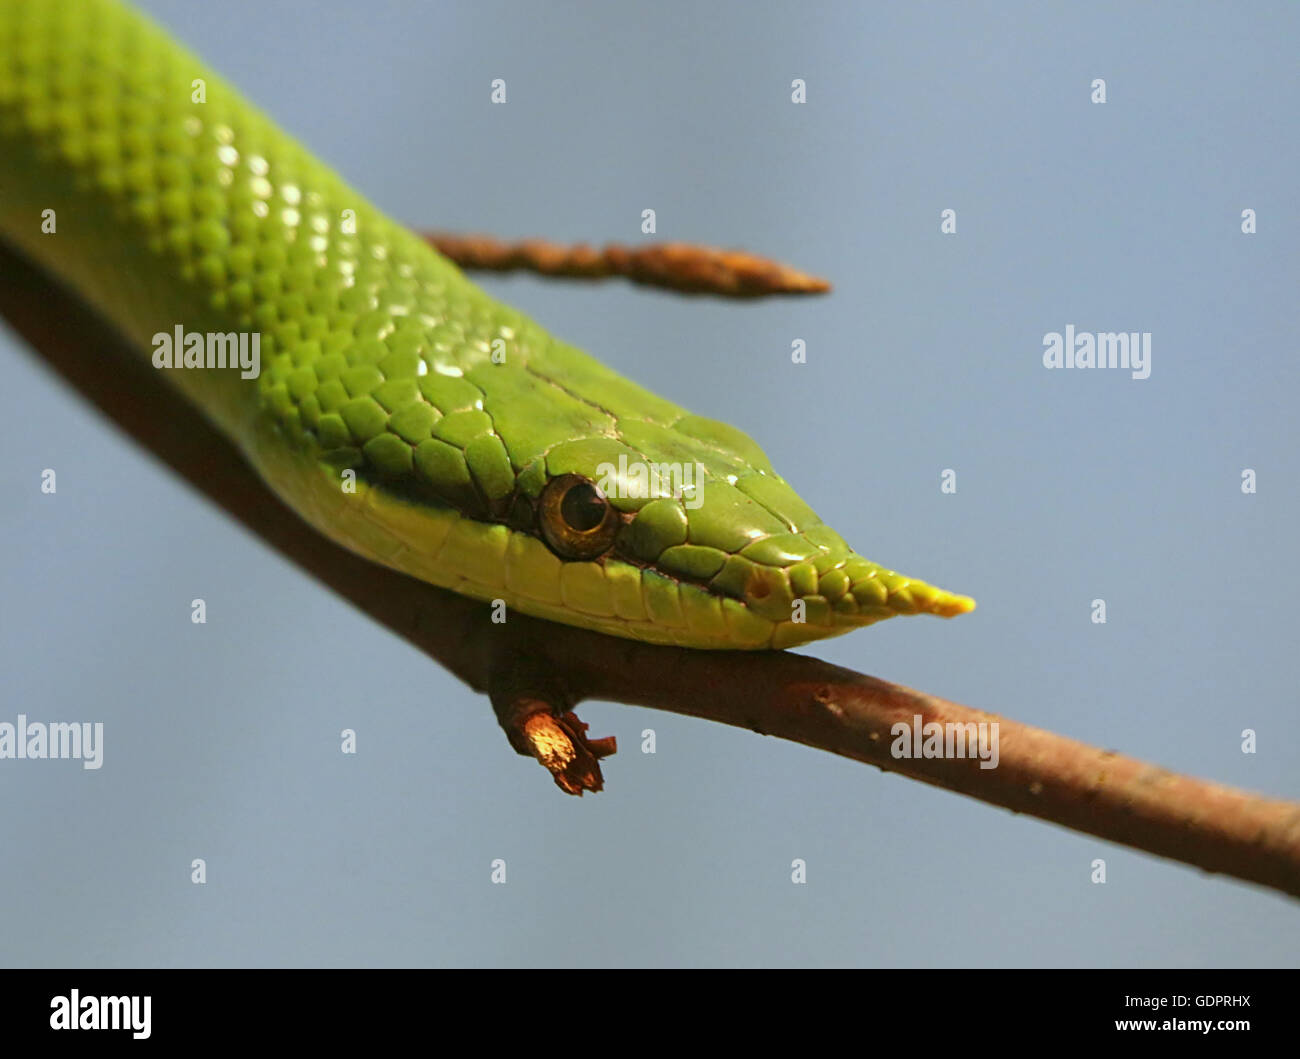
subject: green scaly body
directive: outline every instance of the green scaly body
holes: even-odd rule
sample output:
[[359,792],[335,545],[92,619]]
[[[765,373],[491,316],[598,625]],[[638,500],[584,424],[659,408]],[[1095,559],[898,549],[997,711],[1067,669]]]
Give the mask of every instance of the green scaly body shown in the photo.
[[[694,416],[630,382],[477,289],[450,263],[363,198],[152,23],[115,0],[0,0],[0,234],[71,286],[149,355],[172,333],[260,334],[261,374],[246,380],[232,368],[161,368],[234,442],[280,496],[322,532],[362,555],[440,586],[542,617],[636,639],[697,647],[755,648],[792,646],[900,613],[963,614],[974,602],[889,571],[853,553],[776,474],[755,442],[731,426]],[[593,558],[560,557],[541,532],[540,495],[561,474],[604,483],[617,532],[607,551]],[[605,465],[621,466],[651,464],[702,466],[704,486],[695,498],[621,496]]]

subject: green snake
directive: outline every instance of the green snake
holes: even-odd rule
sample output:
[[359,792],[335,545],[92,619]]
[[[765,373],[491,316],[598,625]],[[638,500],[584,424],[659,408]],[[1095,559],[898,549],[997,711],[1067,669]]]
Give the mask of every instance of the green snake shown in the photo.
[[279,497],[316,529],[369,560],[503,608],[632,639],[702,648],[784,648],[902,614],[961,615],[975,602],[890,571],[856,554],[776,473],[756,443],[734,427],[693,414],[639,387],[477,288],[423,240],[378,210],[152,22],[116,0],[0,0],[0,235],[92,305],[230,439]]

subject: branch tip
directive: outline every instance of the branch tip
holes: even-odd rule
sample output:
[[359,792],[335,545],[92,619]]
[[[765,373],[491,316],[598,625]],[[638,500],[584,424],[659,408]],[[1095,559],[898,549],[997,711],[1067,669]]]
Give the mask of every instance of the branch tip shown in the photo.
[[527,715],[519,726],[519,731],[532,756],[551,773],[557,785],[567,793],[580,796],[587,790],[595,792],[603,790],[603,777],[598,761],[616,752],[616,738],[588,739],[585,734],[588,727],[572,711],[556,715],[546,710]]
[[781,294],[821,294],[831,290],[829,282],[773,260],[739,250],[729,250],[678,242],[657,243],[641,247],[611,244],[598,249],[585,244],[564,244],[538,239],[527,239],[511,242],[484,235],[466,235],[428,231],[420,237],[461,267],[470,270],[506,271],[525,270],[548,276],[597,280],[620,275],[633,283],[687,293],[703,293],[741,299]]

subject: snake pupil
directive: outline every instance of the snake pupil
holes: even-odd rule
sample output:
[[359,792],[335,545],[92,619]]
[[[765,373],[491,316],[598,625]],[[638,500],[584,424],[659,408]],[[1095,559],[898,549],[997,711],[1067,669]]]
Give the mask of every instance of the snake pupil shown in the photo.
[[618,513],[596,486],[582,476],[570,473],[553,478],[543,489],[537,503],[537,526],[547,544],[560,558],[570,560],[590,560],[598,558],[610,550],[623,523]]
[[591,484],[580,481],[568,490],[561,501],[560,512],[566,524],[572,529],[579,532],[589,532],[601,525],[605,517],[605,501]]

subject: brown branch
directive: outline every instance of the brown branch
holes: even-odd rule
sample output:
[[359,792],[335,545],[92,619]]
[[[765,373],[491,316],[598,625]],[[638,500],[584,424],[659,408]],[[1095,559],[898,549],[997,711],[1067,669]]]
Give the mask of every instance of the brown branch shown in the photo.
[[547,276],[594,279],[622,276],[635,283],[690,293],[707,293],[731,297],[759,297],[777,294],[812,294],[829,292],[829,282],[771,260],[737,250],[725,250],[683,243],[660,243],[638,248],[611,243],[598,250],[585,244],[567,245],[536,239],[507,242],[488,236],[434,232],[420,233],[427,242],[464,269],[498,271],[528,270]]
[[[487,691],[515,749],[544,763],[564,790],[600,789],[599,758],[613,751],[612,740],[588,740],[571,707],[588,698],[642,705],[708,719],[803,743],[1125,845],[1300,896],[1300,805],[1205,782],[790,652],[704,652],[643,645],[512,614],[504,625],[493,624],[487,607],[368,563],[314,533],[268,491],[224,439],[198,421],[146,361],[125,348],[102,321],[12,253],[0,246],[0,309],[51,366],[116,423],[251,531],[365,612],[423,650],[475,689]],[[919,715],[923,722],[1000,723],[1000,764],[987,770],[971,759],[895,759],[891,754],[891,726]]]

